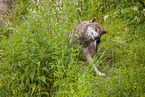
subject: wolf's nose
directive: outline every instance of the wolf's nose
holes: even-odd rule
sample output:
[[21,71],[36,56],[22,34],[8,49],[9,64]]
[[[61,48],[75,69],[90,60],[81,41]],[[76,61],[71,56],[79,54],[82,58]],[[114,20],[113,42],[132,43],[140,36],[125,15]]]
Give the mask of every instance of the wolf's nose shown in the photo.
[[100,40],[100,36],[97,36],[93,38],[96,40]]

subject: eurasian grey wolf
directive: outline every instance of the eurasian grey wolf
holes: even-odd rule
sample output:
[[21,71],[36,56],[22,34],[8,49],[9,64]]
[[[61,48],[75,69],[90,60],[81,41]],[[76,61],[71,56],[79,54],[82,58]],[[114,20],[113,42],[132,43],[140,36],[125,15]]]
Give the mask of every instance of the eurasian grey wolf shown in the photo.
[[[100,72],[96,67],[92,61],[92,59],[96,54],[99,48],[100,43],[101,39],[101,37],[102,35],[107,33],[98,22],[96,19],[96,17],[93,18],[89,21],[85,21],[81,22],[81,24],[77,26],[77,27],[73,29],[71,34],[69,34],[69,37],[72,37],[77,38],[78,42],[78,46],[82,47],[81,48],[81,52],[86,56],[86,60],[93,65],[95,71],[97,75],[105,76],[105,74]],[[73,41],[71,38],[69,42],[73,42]]]

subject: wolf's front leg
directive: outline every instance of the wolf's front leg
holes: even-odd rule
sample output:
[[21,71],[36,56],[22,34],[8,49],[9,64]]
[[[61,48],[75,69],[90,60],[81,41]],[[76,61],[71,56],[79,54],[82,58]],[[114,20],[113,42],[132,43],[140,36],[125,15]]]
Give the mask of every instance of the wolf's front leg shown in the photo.
[[92,58],[90,54],[89,55],[89,50],[86,48],[82,48],[83,54],[85,54],[87,58],[87,60],[90,64],[92,61],[92,64],[97,75],[106,76],[105,74],[100,72],[93,63],[92,60]]

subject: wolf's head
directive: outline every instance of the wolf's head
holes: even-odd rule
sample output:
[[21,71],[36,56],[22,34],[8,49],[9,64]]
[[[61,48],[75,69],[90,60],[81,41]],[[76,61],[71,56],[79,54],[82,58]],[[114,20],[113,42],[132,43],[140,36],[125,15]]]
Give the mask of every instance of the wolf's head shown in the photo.
[[98,22],[96,19],[96,17],[93,17],[95,18],[91,18],[93,19],[91,20],[87,23],[84,25],[86,29],[85,34],[86,32],[86,39],[87,37],[90,41],[94,41],[97,40],[97,42],[100,42],[100,39],[102,35],[107,33],[107,30],[106,32]]
[[74,32],[78,32],[80,34],[77,35],[76,33],[75,35],[79,41],[80,44],[83,44],[87,46],[88,45],[92,42],[97,41],[97,43],[100,43],[100,39],[102,35],[107,33],[107,30],[106,32],[98,22],[96,19],[96,17],[93,18],[89,21],[85,21],[81,22],[81,24],[74,29],[73,30]]

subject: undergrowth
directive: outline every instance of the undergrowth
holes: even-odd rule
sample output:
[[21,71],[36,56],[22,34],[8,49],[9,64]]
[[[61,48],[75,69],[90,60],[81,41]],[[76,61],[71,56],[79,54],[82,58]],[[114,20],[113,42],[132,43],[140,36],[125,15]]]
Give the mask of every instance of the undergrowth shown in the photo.
[[[112,1],[99,0],[77,0],[69,1],[65,0],[61,1],[53,1],[42,0],[44,1],[35,0],[30,2],[29,0],[19,0],[18,4],[13,8],[15,10],[8,12],[10,13],[6,15],[12,17],[11,20],[7,19],[3,22],[3,26],[0,30],[0,74],[0,95],[4,97],[9,96],[54,96],[58,97],[69,96],[82,97],[86,96],[93,97],[103,96],[124,97],[133,97],[138,96],[142,97],[145,96],[145,65],[144,67],[145,59],[145,45],[145,39],[144,41],[145,33],[145,25],[144,20],[145,10],[140,2],[122,0],[118,1],[110,0]],[[102,77],[95,74],[92,66],[89,64],[85,68],[80,65],[84,64],[79,57],[79,48],[74,44],[70,44],[68,34],[71,30],[78,25],[80,21],[89,20],[93,17],[97,17],[99,22],[108,33],[102,37],[100,49],[98,54],[93,62],[95,63],[99,70],[107,75],[106,77]]]

